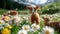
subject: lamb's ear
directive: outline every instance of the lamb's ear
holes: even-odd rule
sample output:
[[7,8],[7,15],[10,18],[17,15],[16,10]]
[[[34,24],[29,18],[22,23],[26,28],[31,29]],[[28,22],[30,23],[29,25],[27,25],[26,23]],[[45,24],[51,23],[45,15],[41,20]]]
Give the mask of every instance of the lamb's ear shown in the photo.
[[31,14],[32,12],[32,8],[30,6],[26,6],[26,7],[30,12]]
[[40,6],[36,6],[35,11],[36,11],[40,10]]
[[31,10],[33,9],[29,6],[26,6],[27,9]]
[[44,15],[43,14],[42,19],[45,19],[47,17]]

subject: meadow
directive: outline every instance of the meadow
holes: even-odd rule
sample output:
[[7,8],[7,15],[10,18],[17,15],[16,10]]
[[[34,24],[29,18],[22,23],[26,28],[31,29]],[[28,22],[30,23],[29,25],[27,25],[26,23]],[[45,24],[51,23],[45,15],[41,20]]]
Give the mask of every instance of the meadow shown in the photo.
[[[18,15],[20,19],[20,23],[15,24],[15,23],[11,24],[12,25],[12,29],[10,29],[11,30],[11,34],[18,34],[19,31],[22,30],[22,28],[24,25],[27,25],[31,27],[30,16],[31,15],[28,10],[19,10],[19,15]],[[46,16],[46,17],[52,17],[52,20],[51,21],[57,21],[60,20],[60,13],[55,13],[55,14],[42,14],[40,15],[40,27],[39,30],[36,30],[36,31],[28,31],[28,34],[42,34],[42,31],[44,27],[44,20],[42,19],[42,16]],[[0,10],[0,14],[1,14],[0,17],[3,17],[1,15],[2,15],[7,12],[8,10],[4,10],[4,9],[2,9]],[[58,31],[54,30],[54,34],[60,34]],[[53,16],[53,17],[52,16]],[[13,17],[12,17],[13,18]]]

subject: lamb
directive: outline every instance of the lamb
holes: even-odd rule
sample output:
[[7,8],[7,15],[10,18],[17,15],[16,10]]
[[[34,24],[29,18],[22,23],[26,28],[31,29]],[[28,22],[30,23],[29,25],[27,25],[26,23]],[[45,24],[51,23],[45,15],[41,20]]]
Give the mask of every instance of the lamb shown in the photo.
[[31,24],[35,23],[39,25],[40,25],[40,18],[38,13],[36,12],[41,8],[39,6],[35,6],[34,8],[34,12],[31,10],[33,10],[31,6],[27,6],[27,9],[29,9],[31,14],[31,18],[30,16],[31,20]]
[[3,14],[3,16],[2,20],[4,20],[6,22],[10,21],[11,19],[7,14]]
[[16,10],[9,10],[7,13],[8,17],[9,15],[14,17],[10,19],[12,20],[11,21],[16,24],[20,23],[20,17],[18,15],[18,11]]
[[50,22],[50,19],[43,16],[42,17],[44,20],[44,25],[46,26],[50,26],[56,28],[54,29],[60,31],[60,21]]

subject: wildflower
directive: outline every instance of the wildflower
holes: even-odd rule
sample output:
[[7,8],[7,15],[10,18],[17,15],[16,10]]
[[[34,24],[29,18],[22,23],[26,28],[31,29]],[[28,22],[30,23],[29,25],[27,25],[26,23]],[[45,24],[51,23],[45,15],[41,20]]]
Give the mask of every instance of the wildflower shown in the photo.
[[13,27],[10,25],[8,25],[7,28],[11,29]]
[[19,30],[18,34],[27,34],[27,31],[25,30]]
[[42,34],[54,34],[54,29],[50,27],[46,26],[45,26],[42,31]]
[[0,32],[3,34],[10,34],[11,31],[7,28],[5,28]]
[[1,24],[2,24],[1,20],[0,23]]
[[23,25],[22,29],[23,29],[27,31],[31,30],[30,29],[30,26],[28,25]]
[[34,24],[31,25],[32,29],[30,30],[35,31],[40,29],[40,26],[34,23]]
[[2,24],[6,23],[2,20],[0,20],[0,25],[4,25]]

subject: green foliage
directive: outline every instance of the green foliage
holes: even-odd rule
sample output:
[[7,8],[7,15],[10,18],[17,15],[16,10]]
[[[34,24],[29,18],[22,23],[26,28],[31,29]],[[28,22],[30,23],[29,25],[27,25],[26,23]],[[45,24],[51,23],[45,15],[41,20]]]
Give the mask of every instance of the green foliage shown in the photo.
[[42,8],[41,10],[43,14],[45,13],[49,14],[53,14],[59,12],[60,12],[60,6],[56,6],[58,5],[54,3],[47,5],[43,7]]
[[21,28],[20,27],[22,26],[18,26],[15,24],[11,25],[14,27],[11,29],[11,34],[17,34],[18,32]]
[[16,9],[16,8],[24,10],[25,8],[26,10],[26,6],[22,4],[20,4],[11,0],[0,0],[0,8],[12,10],[12,9]]
[[0,9],[0,15],[1,15],[7,12],[8,11],[4,9]]
[[18,13],[21,14],[29,14],[29,11],[27,10],[18,10]]
[[28,22],[24,19],[21,24],[22,25],[31,25],[29,20]]
[[[29,11],[27,10],[18,10],[18,13],[21,14],[29,14]],[[0,15],[1,15],[7,12],[9,10],[4,9],[0,9]]]

